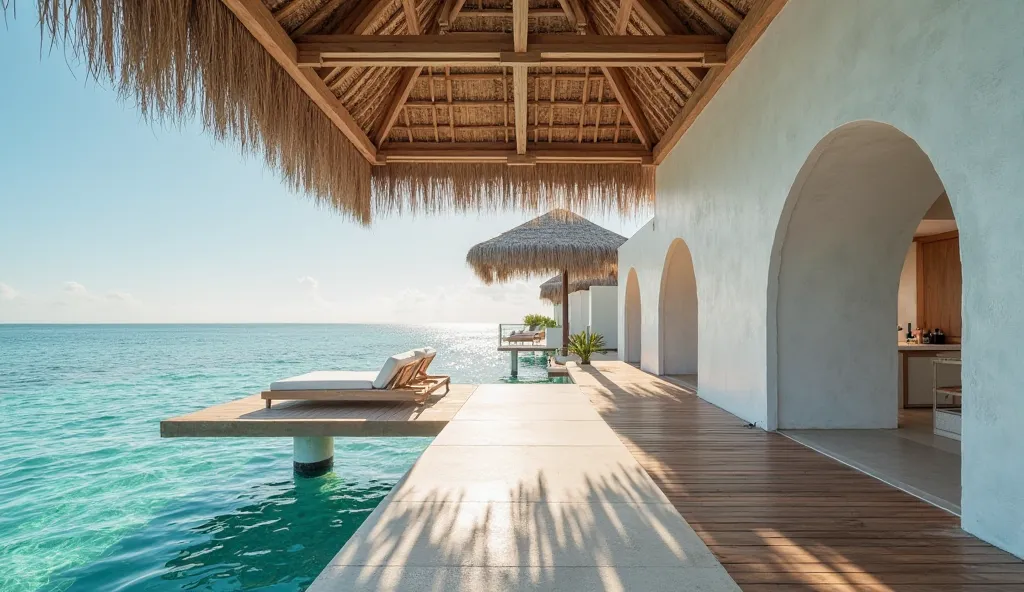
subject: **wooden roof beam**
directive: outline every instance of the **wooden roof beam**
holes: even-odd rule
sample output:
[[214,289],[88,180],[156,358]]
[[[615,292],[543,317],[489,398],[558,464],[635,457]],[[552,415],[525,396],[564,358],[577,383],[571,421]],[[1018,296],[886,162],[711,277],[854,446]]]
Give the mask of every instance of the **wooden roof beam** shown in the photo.
[[362,35],[368,33],[371,25],[383,15],[384,11],[391,7],[391,2],[387,0],[362,0],[346,17],[342,24],[338,27],[338,31],[342,33]]
[[665,4],[664,0],[634,0],[634,6],[640,19],[657,35],[672,35],[685,33],[687,28],[680,18]]
[[514,36],[498,33],[472,33],[465,34],[405,36],[401,35],[384,36],[322,35],[306,36],[299,39],[297,63],[302,67],[346,66],[556,66],[598,67],[605,66],[662,66],[707,67],[725,64],[727,46],[722,38],[715,36],[682,35],[660,36],[611,36],[589,37],[561,34],[528,35],[529,50],[516,51]]
[[402,5],[408,32],[409,35],[420,35],[421,31],[418,14],[415,5],[414,0],[402,0]]
[[[519,155],[526,154],[527,143],[528,97],[528,70],[526,65],[517,65],[512,67],[513,75],[513,106],[515,129],[516,150]],[[528,22],[529,0],[513,0],[513,48],[515,53],[521,55],[527,51],[528,37]]]
[[650,148],[655,139],[649,123],[640,106],[639,102],[629,86],[622,69],[605,67],[602,70],[626,117],[636,133],[644,147]]
[[349,112],[314,71],[301,69],[297,64],[297,49],[295,45],[261,0],[222,0],[252,35],[281,66],[285,71],[364,156],[371,163],[376,161],[376,148]]
[[620,0],[615,20],[613,35],[623,35],[626,33],[629,20],[633,5],[633,0]]
[[706,75],[701,83],[687,101],[679,115],[674,120],[653,150],[655,164],[663,162],[672,149],[693,123],[715,94],[783,8],[788,0],[757,0],[727,45],[727,63],[722,67],[713,69]]
[[726,36],[730,34],[729,30],[717,20],[714,16],[709,13],[699,4],[694,0],[682,0],[685,5],[696,15],[698,19],[708,27],[711,32],[717,35]]
[[[385,143],[379,152],[381,160],[386,163],[405,162],[491,162],[521,164],[521,156],[514,144],[496,143],[406,143]],[[653,160],[650,151],[636,144],[586,144],[543,143],[531,145],[528,156],[535,158],[535,163],[628,164],[650,164]]]
[[[467,10],[463,9],[458,15],[469,18],[513,18],[513,11],[506,9],[481,9]],[[531,19],[557,17],[566,15],[562,9],[531,9],[528,16]]]
[[422,67],[408,67],[403,69],[397,86],[391,100],[382,123],[375,136],[375,143],[379,146],[386,141],[414,86],[423,69]]
[[447,32],[451,25],[461,12],[466,0],[446,0],[438,14],[437,21],[439,30],[443,33]]

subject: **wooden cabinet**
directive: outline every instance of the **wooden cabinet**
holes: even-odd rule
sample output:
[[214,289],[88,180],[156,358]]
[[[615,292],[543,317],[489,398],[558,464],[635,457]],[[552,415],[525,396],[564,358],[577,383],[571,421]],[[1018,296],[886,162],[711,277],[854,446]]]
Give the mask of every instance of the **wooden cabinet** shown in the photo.
[[957,230],[952,232],[916,238],[917,248],[917,327],[925,329],[941,328],[946,334],[948,343],[960,343],[962,334],[961,302],[962,292],[962,275]]

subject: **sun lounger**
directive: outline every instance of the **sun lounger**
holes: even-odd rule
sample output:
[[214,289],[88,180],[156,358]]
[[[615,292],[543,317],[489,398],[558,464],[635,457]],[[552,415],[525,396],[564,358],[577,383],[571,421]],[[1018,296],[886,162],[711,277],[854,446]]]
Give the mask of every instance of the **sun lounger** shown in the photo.
[[274,400],[405,402],[421,403],[442,386],[448,391],[450,380],[448,376],[427,374],[427,369],[437,353],[431,347],[401,353],[389,358],[379,372],[368,371],[316,371],[272,383],[270,389],[261,393],[268,409]]
[[533,331],[525,330],[523,331],[514,332],[507,337],[506,341],[510,343],[532,343],[536,341],[538,337],[543,335],[544,331]]

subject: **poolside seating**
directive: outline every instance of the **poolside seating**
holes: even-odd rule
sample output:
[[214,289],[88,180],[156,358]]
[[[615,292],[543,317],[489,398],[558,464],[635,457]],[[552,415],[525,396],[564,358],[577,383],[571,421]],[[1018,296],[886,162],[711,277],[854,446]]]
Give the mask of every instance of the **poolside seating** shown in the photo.
[[509,343],[537,343],[543,340],[545,335],[545,330],[541,329],[542,330],[529,330],[517,331],[510,334],[505,340]]
[[316,371],[274,382],[270,385],[270,389],[261,393],[261,397],[269,409],[273,400],[292,400],[362,402],[408,402],[423,403],[433,393],[444,385],[446,395],[450,388],[450,377],[442,375],[430,375],[428,369],[436,354],[436,350],[428,347],[409,351],[394,355],[386,360],[380,371]]

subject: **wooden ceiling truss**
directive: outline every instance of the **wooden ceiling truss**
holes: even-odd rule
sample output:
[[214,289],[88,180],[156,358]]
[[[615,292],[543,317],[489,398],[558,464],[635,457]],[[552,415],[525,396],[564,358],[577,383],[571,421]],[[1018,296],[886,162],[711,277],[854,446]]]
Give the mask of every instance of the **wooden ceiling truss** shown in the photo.
[[519,166],[540,163],[630,163],[652,165],[661,163],[785,4],[787,0],[427,0],[221,0],[371,164],[431,162],[493,162]]

